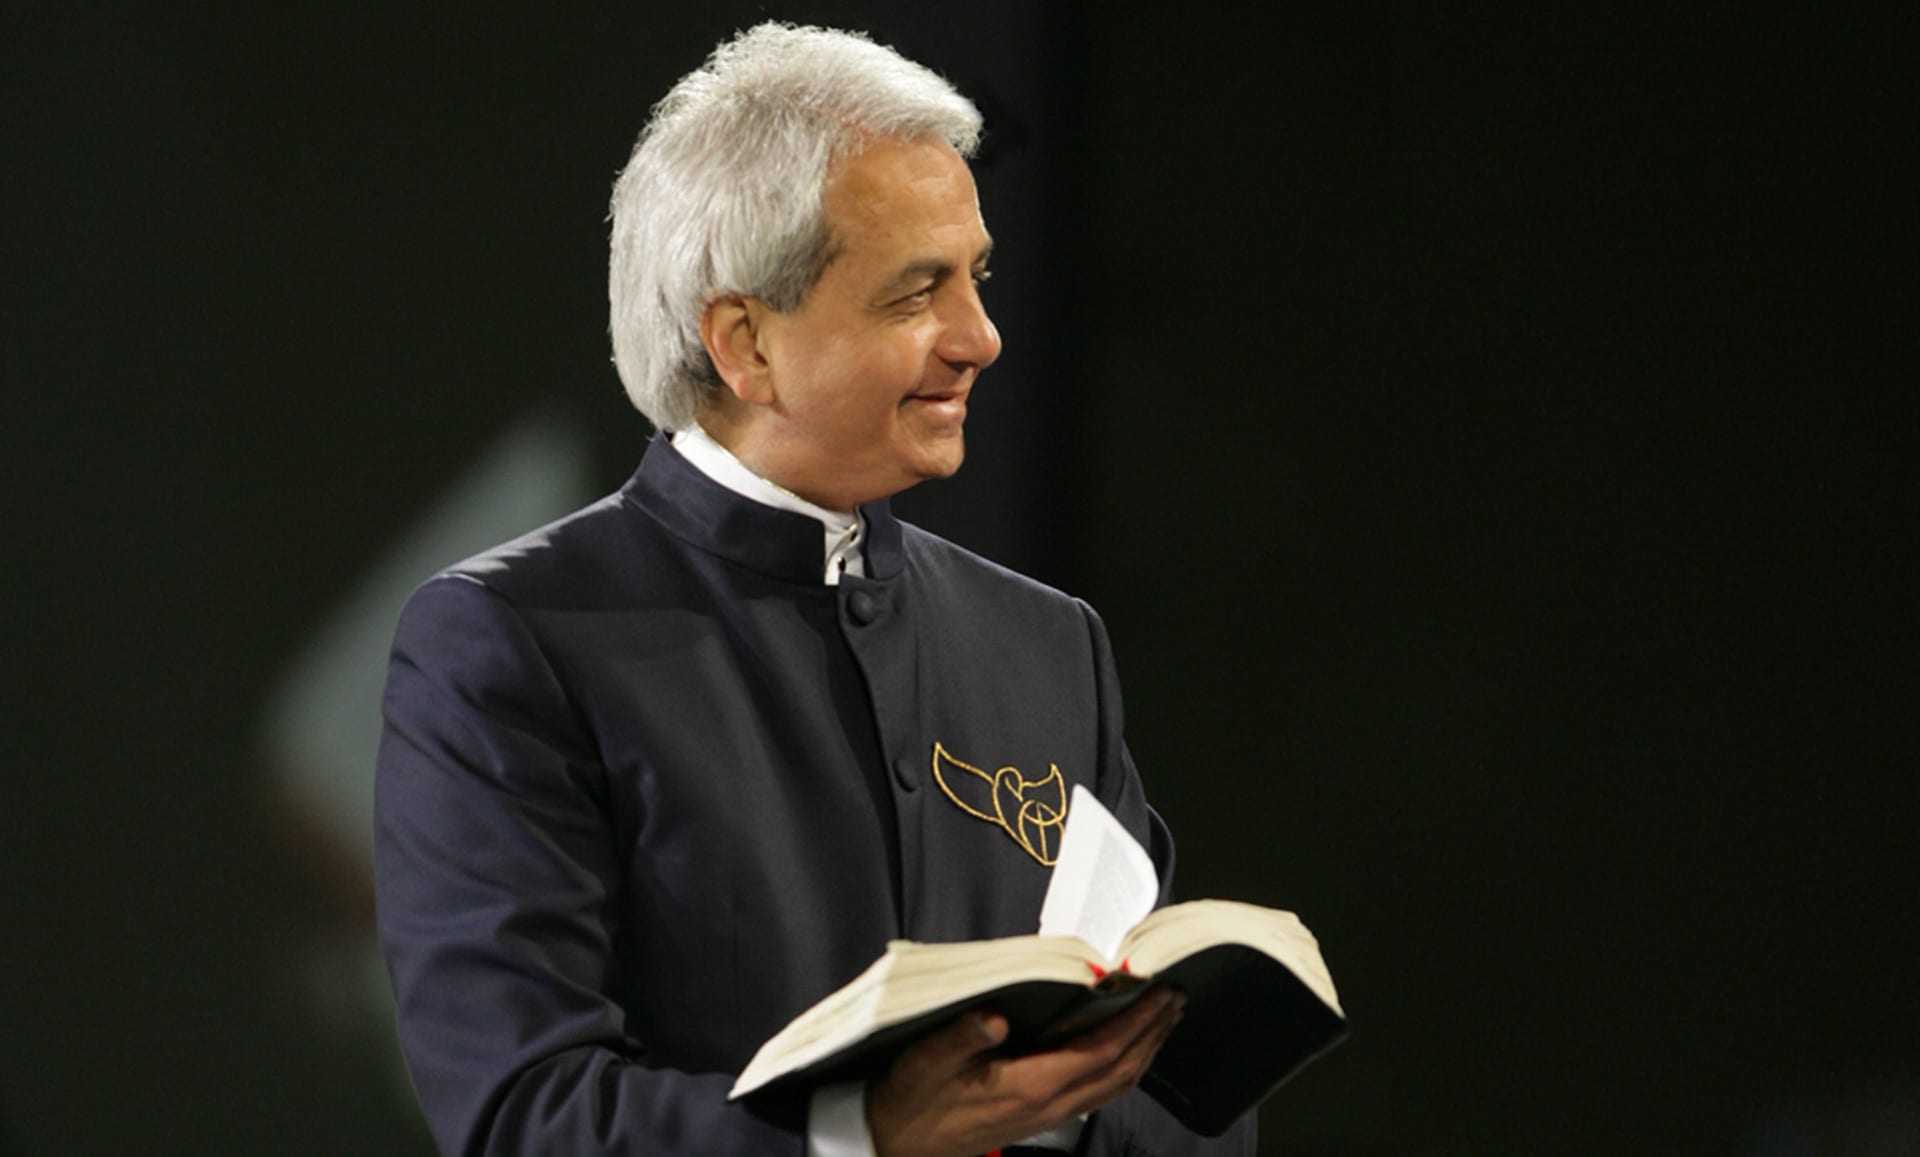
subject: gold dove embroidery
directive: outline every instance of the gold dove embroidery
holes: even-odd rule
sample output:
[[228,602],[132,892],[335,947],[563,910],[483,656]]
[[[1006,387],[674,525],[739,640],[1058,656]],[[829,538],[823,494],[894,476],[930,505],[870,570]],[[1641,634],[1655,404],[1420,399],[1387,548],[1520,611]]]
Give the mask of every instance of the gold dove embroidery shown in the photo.
[[[992,773],[954,758],[939,741],[934,742],[932,762],[935,780],[949,799],[962,810],[976,818],[999,826],[1024,850],[1044,866],[1052,867],[1057,862],[1059,839],[1066,818],[1067,796],[1064,779],[1057,764],[1050,765],[1049,774],[1037,780],[1026,780],[1014,766],[1004,766]],[[955,787],[985,804],[977,807],[963,799]]]

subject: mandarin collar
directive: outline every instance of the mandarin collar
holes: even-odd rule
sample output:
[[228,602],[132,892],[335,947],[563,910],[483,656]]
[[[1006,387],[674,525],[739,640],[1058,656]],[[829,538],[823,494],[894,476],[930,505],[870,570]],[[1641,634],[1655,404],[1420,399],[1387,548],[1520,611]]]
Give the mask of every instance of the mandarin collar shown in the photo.
[[[757,503],[712,480],[682,456],[664,435],[656,435],[649,443],[639,467],[621,491],[622,500],[696,548],[720,556],[764,574],[789,581],[823,587],[824,553],[820,522],[814,517]],[[898,575],[902,562],[900,525],[885,499],[858,507],[867,528],[865,567],[868,578],[885,581]]]

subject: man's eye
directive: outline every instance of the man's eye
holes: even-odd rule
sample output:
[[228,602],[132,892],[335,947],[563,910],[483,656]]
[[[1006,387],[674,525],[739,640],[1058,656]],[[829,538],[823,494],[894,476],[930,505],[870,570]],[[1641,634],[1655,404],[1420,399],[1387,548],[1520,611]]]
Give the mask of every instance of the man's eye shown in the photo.
[[992,275],[992,270],[982,268],[973,271],[972,276],[973,280],[976,285],[981,285],[991,279]]

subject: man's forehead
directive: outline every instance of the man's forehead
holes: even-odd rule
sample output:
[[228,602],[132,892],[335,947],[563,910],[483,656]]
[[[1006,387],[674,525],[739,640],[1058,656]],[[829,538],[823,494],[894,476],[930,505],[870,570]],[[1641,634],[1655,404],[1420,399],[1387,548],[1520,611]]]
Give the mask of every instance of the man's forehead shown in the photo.
[[822,192],[823,206],[831,226],[840,229],[912,227],[922,224],[967,222],[984,234],[976,191],[968,165],[949,144],[937,138],[877,138],[834,163]]

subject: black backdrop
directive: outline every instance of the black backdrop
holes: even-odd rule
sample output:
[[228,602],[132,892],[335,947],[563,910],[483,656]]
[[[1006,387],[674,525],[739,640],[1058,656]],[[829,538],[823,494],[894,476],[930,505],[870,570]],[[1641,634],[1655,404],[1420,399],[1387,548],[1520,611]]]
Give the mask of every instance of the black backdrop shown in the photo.
[[604,196],[649,105],[721,35],[768,14],[861,26],[954,77],[990,114],[981,195],[999,245],[992,303],[1009,345],[978,398],[968,470],[901,503],[937,530],[1092,599],[1108,619],[1127,681],[1133,749],[1181,842],[1183,890],[1294,907],[1320,934],[1357,1033],[1268,1104],[1267,1149],[1299,1153],[1880,1153],[1920,1149],[1915,829],[1916,449],[1909,24],[1716,8],[1366,5],[1231,18],[1155,6],[990,2],[936,14],[873,4],[684,6],[498,18],[412,10],[367,17],[319,6],[4,15],[7,722],[0,1038],[0,1152],[418,1152],[419,1138],[365,1049],[318,1029],[282,983],[309,927],[342,917],[263,807],[256,736],[263,692],[289,653],[457,466],[528,406],[564,406],[591,431],[594,484],[617,485],[645,437],[606,363]]

